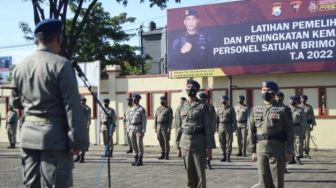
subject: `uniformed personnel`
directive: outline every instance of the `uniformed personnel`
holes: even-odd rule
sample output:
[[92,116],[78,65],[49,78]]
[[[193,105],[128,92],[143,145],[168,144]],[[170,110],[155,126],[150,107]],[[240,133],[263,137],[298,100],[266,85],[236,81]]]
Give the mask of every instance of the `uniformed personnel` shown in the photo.
[[299,105],[302,109],[303,108],[307,121],[306,127],[304,130],[304,147],[303,149],[305,153],[305,157],[310,158],[312,157],[309,155],[310,149],[310,144],[311,134],[311,130],[312,132],[315,125],[316,127],[316,122],[315,118],[314,111],[313,107],[309,104],[307,104],[308,97],[306,95],[302,95],[300,96],[300,100],[301,104]]
[[179,149],[178,154],[182,151],[182,155],[185,168],[187,171],[188,187],[195,188],[206,188],[206,183],[205,162],[207,157],[212,158],[212,149],[215,148],[215,143],[211,126],[206,126],[210,124],[210,116],[209,109],[202,103],[198,101],[196,95],[200,88],[199,82],[192,80],[188,80],[186,87],[187,87],[186,91],[188,96],[188,100],[184,102],[181,106],[180,110],[177,112],[176,117],[178,122],[181,122],[181,129],[182,135],[177,140],[179,143]]
[[180,118],[177,117],[180,112],[180,109],[182,105],[186,100],[186,98],[185,97],[181,97],[180,100],[180,102],[178,106],[175,111],[174,121],[175,135],[176,135],[175,140],[175,146],[177,149],[177,157],[181,158],[182,156],[180,150],[181,152],[179,145],[180,138],[182,135],[182,130],[181,126],[182,122],[181,123]]
[[261,96],[264,102],[261,104],[254,107],[249,119],[249,130],[248,137],[252,154],[252,160],[257,162],[259,178],[259,181],[261,188],[269,188],[273,187],[280,188],[284,188],[284,184],[285,158],[288,162],[292,151],[293,137],[292,119],[288,108],[278,104],[275,100],[276,93],[279,91],[278,85],[272,81],[266,81],[262,83]]
[[238,146],[238,154],[237,152],[236,156],[242,156],[246,157],[247,139],[247,134],[248,132],[247,127],[247,123],[249,115],[249,110],[245,103],[244,104],[245,98],[245,97],[241,95],[238,98],[238,104],[234,107],[236,115],[237,125],[237,133],[236,131]]
[[[115,130],[116,126],[115,122],[116,118],[115,110],[113,108],[109,107],[110,101],[108,98],[106,98],[102,101],[104,102],[104,107],[108,114],[108,116],[102,109],[100,112],[100,121],[101,119],[100,126],[100,130],[102,134],[103,137],[104,151],[102,155],[102,157],[108,157],[108,155],[111,157],[113,157],[113,148],[114,150],[113,141],[113,134]],[[109,141],[109,151],[107,151],[108,136],[110,135]]]
[[216,127],[218,134],[220,144],[222,151],[222,158],[219,160],[222,162],[226,161],[229,162],[231,161],[230,157],[231,157],[232,150],[233,132],[235,132],[237,128],[237,123],[235,111],[229,104],[228,102],[229,98],[227,96],[223,96],[222,95],[221,100],[222,105],[219,106],[217,110],[217,127]]
[[127,97],[128,107],[126,111],[125,111],[123,119],[124,125],[124,129],[126,134],[128,146],[129,148],[129,150],[125,152],[128,153],[133,153],[132,143],[131,140],[129,132],[130,130],[130,126],[129,121],[126,120],[128,120],[130,115],[131,109],[133,106],[133,100],[130,96],[128,99]]
[[131,164],[134,166],[142,166],[143,164],[143,157],[144,153],[143,140],[144,134],[145,136],[147,122],[146,111],[139,103],[141,98],[142,97],[138,94],[133,94],[133,99],[134,105],[131,109],[129,119],[126,121],[129,121],[130,127],[130,136],[132,144],[134,157],[134,162]]
[[[90,141],[89,133],[90,133],[91,115],[91,108],[87,105],[86,104],[87,99],[83,96],[82,98],[81,96],[81,108],[83,112],[84,116],[84,122],[87,127],[88,140],[89,139]],[[75,162],[85,163],[85,154],[87,150],[88,152],[89,147],[80,152],[76,157]]]
[[[210,123],[206,125],[209,126],[212,128],[212,129],[213,137],[216,131],[216,111],[214,106],[207,101],[208,99],[208,97],[207,93],[203,92],[200,92],[198,96],[199,96],[200,103],[201,102],[208,107],[210,115]],[[211,170],[212,168],[211,164],[212,156],[206,158],[207,162],[206,167],[207,165],[207,169]]]
[[17,129],[18,115],[17,113],[11,105],[7,114],[7,118],[6,125],[7,133],[10,145],[6,148],[9,149],[14,149],[16,144],[16,137]]
[[172,127],[173,113],[172,108],[167,105],[167,101],[165,96],[161,96],[160,98],[160,102],[161,106],[159,106],[156,110],[155,115],[154,128],[157,135],[157,138],[159,142],[159,144],[161,148],[161,156],[157,159],[163,159],[168,160],[169,158],[170,146],[169,142],[170,140],[170,136]]
[[83,114],[80,105],[80,97],[75,74],[71,64],[66,58],[56,55],[61,51],[62,37],[62,27],[64,23],[56,19],[46,19],[37,24],[34,32],[37,46],[37,51],[28,57],[14,68],[13,74],[12,85],[16,88],[12,90],[10,104],[15,108],[24,110],[25,116],[21,131],[22,162],[23,174],[23,180],[26,187],[58,187],[67,188],[72,186],[72,177],[73,160],[72,156],[78,154],[79,151],[88,147],[88,140],[87,129],[83,119]]
[[[299,97],[295,96],[291,96],[289,102],[292,113],[293,122],[294,130],[294,151],[292,155],[292,163],[297,163],[301,165],[302,164],[300,158],[302,158],[303,154],[303,140],[304,130],[306,127],[306,123],[307,121],[304,112],[302,108],[298,106],[299,102]],[[293,160],[294,158],[295,156],[295,161]]]
[[208,40],[205,34],[202,33],[197,27],[200,21],[197,11],[192,9],[189,9],[184,12],[185,13],[184,24],[187,30],[181,34],[173,40],[172,47],[172,62],[173,62],[172,66],[175,68],[199,68],[203,67],[206,62],[206,58],[208,49]]

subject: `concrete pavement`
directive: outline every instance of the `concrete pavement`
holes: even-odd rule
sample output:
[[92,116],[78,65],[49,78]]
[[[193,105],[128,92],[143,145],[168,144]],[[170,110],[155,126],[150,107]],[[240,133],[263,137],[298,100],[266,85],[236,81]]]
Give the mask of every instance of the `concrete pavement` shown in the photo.
[[[186,187],[186,174],[181,159],[175,157],[174,151],[171,155],[171,160],[166,161],[157,159],[160,152],[158,147],[145,147],[144,166],[138,167],[130,166],[133,159],[132,154],[126,154],[127,147],[120,146],[116,146],[113,158],[111,160],[111,166],[112,176],[111,180],[113,188],[181,188]],[[314,159],[302,159],[303,165],[288,165],[290,173],[285,175],[285,188],[296,188],[300,187],[311,188],[319,187],[328,188],[332,188],[336,187],[336,151],[315,151],[311,153]],[[250,161],[250,157],[245,158],[232,156],[232,162],[228,163],[219,162],[220,154],[220,149],[214,150],[213,170],[207,170],[207,187],[212,188],[221,188],[225,187],[234,188],[254,188],[259,187],[256,167],[256,163]],[[107,169],[106,160],[101,159],[102,146],[91,146],[90,150],[87,154],[86,163],[76,163],[74,171],[74,188],[94,188],[107,187]],[[20,149],[6,149],[7,143],[0,143],[0,188],[12,188],[23,187],[21,177],[21,170]]]

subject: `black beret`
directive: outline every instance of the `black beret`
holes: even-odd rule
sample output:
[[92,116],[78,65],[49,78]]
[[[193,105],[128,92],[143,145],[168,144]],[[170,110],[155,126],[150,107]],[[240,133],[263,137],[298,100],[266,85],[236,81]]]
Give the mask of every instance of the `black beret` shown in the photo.
[[299,98],[296,96],[291,96],[290,99],[297,102],[298,100],[299,102]]
[[160,99],[161,100],[166,100],[166,97],[165,96],[161,96]]
[[198,94],[199,98],[203,99],[208,97],[206,93],[205,92],[201,92]]
[[135,99],[139,99],[137,100],[141,99],[141,95],[140,95],[136,93],[134,95],[133,93],[133,98]]
[[245,100],[245,97],[242,95],[241,94],[238,98],[241,100]]
[[229,100],[228,96],[222,96],[221,99],[224,100],[228,101]]
[[279,87],[278,87],[277,83],[276,83],[273,81],[264,81],[262,85],[263,87],[267,87],[272,90],[272,91],[277,92],[279,91]]
[[131,98],[127,98],[127,102],[128,100],[129,102],[134,100]]
[[111,101],[107,98],[106,98],[102,101],[105,103],[109,103]]
[[186,97],[181,97],[180,100],[184,100],[182,101],[186,100]]
[[301,95],[301,98],[305,99],[303,100],[308,100],[308,97],[305,95]]
[[284,97],[284,93],[279,91],[280,92],[277,92],[276,96],[280,97]]
[[186,11],[185,9],[185,17],[190,16],[194,16],[198,18],[198,14],[196,10],[191,9],[187,9]]
[[40,32],[49,34],[50,33],[54,32],[58,32],[62,31],[62,22],[60,20],[56,19],[47,19],[43,20],[36,25],[34,32],[35,35]]
[[190,85],[188,84],[192,85],[198,89],[200,89],[200,86],[198,82],[194,80],[189,79],[188,81],[187,79],[187,85]]
[[81,101],[86,101],[86,98],[83,96],[81,96]]

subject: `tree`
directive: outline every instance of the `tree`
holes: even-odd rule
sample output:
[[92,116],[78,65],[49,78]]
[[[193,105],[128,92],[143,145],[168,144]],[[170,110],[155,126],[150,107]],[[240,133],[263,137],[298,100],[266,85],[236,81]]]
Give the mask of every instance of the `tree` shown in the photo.
[[[62,44],[61,55],[67,58],[71,58],[78,40],[84,28],[89,21],[89,18],[98,0],[30,0],[32,4],[33,8],[34,16],[34,21],[35,25],[41,21],[47,18],[53,18],[60,19],[64,23],[63,28],[64,28],[63,35],[64,40]],[[163,9],[166,8],[168,0],[148,0],[150,3],[150,7],[157,6]],[[33,39],[31,30],[27,23],[21,23],[20,26],[25,34],[27,39]],[[68,14],[68,10],[70,3],[75,7],[73,16],[71,20],[71,25],[67,25],[66,22]],[[126,6],[129,3],[128,0],[116,0],[116,2],[121,3]],[[45,12],[45,8],[49,8],[49,12]],[[142,3],[146,0],[138,0]],[[175,0],[178,4],[181,0]],[[87,4],[87,8],[83,7]],[[30,1],[26,0],[24,1]],[[82,15],[82,17],[79,16]]]
[[[134,66],[140,62],[135,52],[139,48],[124,44],[119,43],[130,39],[134,34],[128,34],[122,30],[121,24],[135,21],[135,18],[131,17],[127,17],[127,13],[122,13],[117,16],[111,17],[109,13],[104,11],[102,4],[98,2],[93,9],[91,14],[88,18],[88,21],[82,32],[79,37],[75,46],[73,55],[72,59],[81,62],[100,60],[102,70],[104,70],[106,65],[120,65],[126,62],[131,66]],[[75,4],[70,4],[70,11],[75,11],[77,7]],[[68,26],[67,28],[72,25],[72,20],[67,20],[66,26]],[[80,20],[84,15],[85,9],[78,15]],[[67,33],[71,32],[68,29],[66,32]]]

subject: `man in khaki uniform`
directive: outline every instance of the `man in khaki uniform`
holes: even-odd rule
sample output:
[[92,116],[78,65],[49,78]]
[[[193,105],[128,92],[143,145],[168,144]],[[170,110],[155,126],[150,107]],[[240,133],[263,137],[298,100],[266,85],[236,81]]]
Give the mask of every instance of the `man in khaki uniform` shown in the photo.
[[83,114],[80,105],[80,98],[75,74],[71,64],[66,58],[57,55],[60,51],[62,40],[62,27],[63,23],[59,20],[53,19],[46,19],[37,24],[34,32],[38,49],[21,63],[16,66],[13,72],[13,76],[12,85],[16,88],[11,93],[10,103],[14,108],[23,109],[25,113],[25,119],[22,126],[21,134],[23,180],[26,187],[57,187],[67,188],[72,186],[72,176],[73,160],[72,156],[78,154],[79,150],[88,148],[88,138],[86,125],[83,120]]
[[128,107],[125,113],[124,114],[123,120],[124,124],[124,129],[126,133],[127,141],[129,148],[129,150],[125,152],[128,153],[132,153],[133,151],[131,140],[129,132],[130,130],[130,126],[129,121],[126,120],[129,119],[130,114],[131,110],[131,109],[133,106],[133,99],[131,98],[127,98],[128,106]]
[[[216,128],[216,111],[213,105],[209,103],[208,102],[208,96],[205,92],[201,92],[198,94],[199,98],[200,102],[201,102],[208,107],[210,115],[210,123],[206,126],[211,126],[213,135],[215,134]],[[208,170],[210,170],[212,169],[211,162],[212,158],[207,157],[206,161],[207,163],[206,165]]]
[[215,143],[213,133],[211,126],[207,126],[210,124],[210,117],[209,108],[205,105],[197,100],[196,95],[200,88],[199,82],[192,80],[187,80],[187,90],[188,100],[181,105],[180,109],[176,115],[177,121],[181,123],[181,127],[182,135],[177,140],[179,143],[179,149],[178,154],[182,148],[182,155],[185,168],[187,171],[188,187],[195,188],[206,188],[206,183],[205,162],[207,157],[212,158],[212,149],[215,148]]
[[311,158],[309,154],[310,150],[310,145],[311,131],[313,131],[313,127],[316,126],[316,122],[315,118],[314,111],[313,107],[311,105],[307,104],[308,97],[306,95],[302,95],[301,94],[300,99],[301,104],[299,105],[304,111],[305,115],[307,119],[307,123],[305,128],[304,131],[304,146],[303,150],[305,151],[305,157],[310,158]]
[[180,109],[183,104],[186,100],[185,96],[180,98],[180,103],[176,109],[175,112],[174,122],[175,134],[176,135],[175,140],[175,146],[177,149],[177,157],[181,158],[182,156],[180,151],[181,151],[179,146],[180,140],[181,135],[182,137],[182,130],[181,126],[182,122],[181,122],[179,117],[177,117],[180,112]]
[[[291,96],[289,101],[292,114],[294,130],[294,152],[292,155],[292,163],[297,163],[301,165],[302,164],[300,160],[301,157],[302,159],[303,151],[303,140],[304,130],[306,126],[306,122],[307,122],[303,109],[298,106],[299,102],[299,97],[295,96]],[[295,156],[295,161],[293,160],[294,158]]]
[[[83,112],[84,116],[84,121],[87,127],[88,140],[91,140],[88,138],[90,138],[89,136],[91,120],[91,109],[87,104],[86,106],[86,101],[87,101],[85,97],[82,97],[81,100],[81,108]],[[77,155],[75,160],[73,161],[83,163],[85,162],[85,154],[87,150],[88,152],[89,147],[83,150]]]
[[292,139],[293,132],[292,121],[289,110],[282,105],[277,104],[275,100],[275,94],[279,91],[278,86],[274,81],[265,81],[262,85],[261,95],[265,103],[254,107],[249,119],[249,132],[248,137],[252,154],[252,160],[257,162],[259,178],[259,181],[261,188],[270,188],[274,187],[279,188],[284,188],[284,179],[285,159],[289,160],[292,149],[293,140]]
[[230,162],[230,158],[232,150],[233,132],[235,132],[237,128],[237,124],[236,115],[234,110],[230,105],[229,107],[228,100],[229,100],[227,96],[223,96],[222,95],[221,100],[222,105],[217,109],[217,130],[219,138],[220,145],[222,150],[222,154],[223,156],[220,161],[223,162],[225,161]]
[[[276,102],[279,106],[283,106],[287,109],[285,111],[289,113],[289,114],[286,115],[289,117],[291,117],[292,120],[292,114],[291,110],[289,106],[285,105],[283,101],[284,101],[284,97],[285,97],[283,92],[279,91],[278,93],[277,91],[275,98]],[[287,163],[285,160],[285,173],[289,173],[288,172],[286,165]],[[292,145],[290,150],[293,151],[294,146]],[[289,126],[293,127],[293,121],[291,121],[292,125]],[[292,140],[294,140],[294,135],[291,136],[293,137]]]
[[166,97],[165,96],[161,96],[160,98],[161,102],[160,101],[161,106],[158,107],[155,114],[155,118],[154,127],[155,131],[157,134],[157,138],[159,142],[161,149],[161,156],[157,159],[163,159],[168,160],[169,158],[170,146],[169,142],[170,140],[170,136],[172,125],[173,114],[172,109],[168,106],[167,105]]
[[[115,112],[113,108],[109,107],[110,101],[108,98],[106,98],[102,101],[104,102],[104,107],[108,114],[108,116],[102,109],[100,112],[100,119],[101,121],[100,126],[101,124],[100,130],[102,134],[103,138],[104,147],[104,151],[102,155],[102,157],[108,157],[108,154],[111,158],[113,155],[113,134],[115,130],[115,124],[116,116]],[[107,151],[108,136],[110,136],[109,141],[109,151]],[[109,117],[110,115],[110,119]]]
[[[14,149],[16,144],[16,135],[17,129],[18,115],[17,113],[11,105],[7,114],[7,118],[6,125],[7,133],[10,145],[6,148],[9,149]],[[0,118],[1,120],[1,116]]]
[[142,166],[143,164],[143,153],[144,155],[143,138],[144,137],[146,130],[146,123],[147,125],[146,113],[145,109],[139,104],[141,97],[139,94],[133,94],[133,99],[134,105],[131,109],[129,119],[126,121],[129,121],[130,127],[130,136],[132,144],[134,157],[134,161],[131,166]]
[[238,154],[237,152],[236,156],[242,156],[246,157],[246,153],[247,135],[248,131],[247,130],[247,122],[249,115],[249,110],[247,106],[245,105],[244,100],[245,102],[245,97],[241,95],[241,96],[238,97],[238,105],[237,105],[234,107],[236,115],[237,125],[237,133],[236,131],[238,146]]

